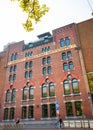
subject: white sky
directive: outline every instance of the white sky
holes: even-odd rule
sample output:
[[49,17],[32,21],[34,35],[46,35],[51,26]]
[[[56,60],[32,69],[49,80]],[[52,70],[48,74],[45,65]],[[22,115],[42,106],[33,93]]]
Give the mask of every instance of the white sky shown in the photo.
[[50,31],[51,34],[53,32],[51,31],[59,27],[60,27],[73,23],[78,23],[84,21],[88,19],[93,18],[91,14],[92,12],[92,11],[88,3],[89,2],[93,10],[93,0],[58,0],[39,0],[42,2],[47,4],[47,5],[50,9],[48,13],[40,20],[42,21],[34,25],[34,31],[30,32],[27,32],[23,29],[22,24],[25,20],[26,16],[21,10],[16,2],[12,3],[11,4],[10,0],[0,0],[0,51],[2,51],[5,45],[14,41],[18,42],[19,41],[24,40],[26,44],[32,41],[37,40],[37,35],[39,35],[48,31]]

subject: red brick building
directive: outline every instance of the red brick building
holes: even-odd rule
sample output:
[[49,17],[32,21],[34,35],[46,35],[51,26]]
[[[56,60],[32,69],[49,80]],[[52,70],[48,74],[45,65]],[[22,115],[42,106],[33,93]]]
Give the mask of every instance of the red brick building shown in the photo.
[[4,88],[1,105],[1,111],[2,111],[0,119],[2,121],[15,121],[15,119],[19,117],[22,121],[27,120],[47,120],[56,119],[59,113],[63,119],[76,118],[80,119],[84,113],[86,118],[92,118],[91,104],[88,98],[89,87],[88,87],[87,76],[83,73],[87,71],[84,68],[84,63],[82,53],[80,47],[79,49],[80,43],[78,37],[77,27],[75,23],[72,24],[53,30],[53,35],[48,32],[37,36],[39,37],[38,41],[29,43],[25,45],[23,41],[16,43],[8,45],[6,51],[8,60],[6,70],[4,84],[3,88]]

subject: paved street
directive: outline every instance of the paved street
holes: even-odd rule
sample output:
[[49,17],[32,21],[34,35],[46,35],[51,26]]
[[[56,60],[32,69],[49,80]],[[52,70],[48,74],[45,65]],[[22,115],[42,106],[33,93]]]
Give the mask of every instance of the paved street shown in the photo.
[[26,130],[93,130],[93,128],[60,128],[62,129],[58,128],[32,128],[28,129],[23,129]]

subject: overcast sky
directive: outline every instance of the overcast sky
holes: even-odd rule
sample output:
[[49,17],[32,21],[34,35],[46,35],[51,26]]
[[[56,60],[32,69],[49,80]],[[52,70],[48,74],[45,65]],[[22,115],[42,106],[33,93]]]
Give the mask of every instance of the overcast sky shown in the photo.
[[[92,12],[91,7],[93,10],[93,0],[38,0],[42,2],[42,3],[46,3],[47,5],[50,9],[48,13],[40,20],[42,21],[34,25],[34,31],[30,32],[27,32],[23,29],[22,24],[25,21],[26,17],[26,16],[21,10],[16,2],[12,3],[11,4],[10,0],[0,0],[0,50],[1,52],[6,44],[7,46],[7,44],[15,41],[16,42],[23,40],[24,40],[26,44],[32,41],[37,40],[37,35],[39,35],[48,31],[50,31],[51,34],[52,32],[52,30],[72,23],[78,23],[84,21],[93,17],[91,14]],[[88,3],[89,1],[90,5]]]

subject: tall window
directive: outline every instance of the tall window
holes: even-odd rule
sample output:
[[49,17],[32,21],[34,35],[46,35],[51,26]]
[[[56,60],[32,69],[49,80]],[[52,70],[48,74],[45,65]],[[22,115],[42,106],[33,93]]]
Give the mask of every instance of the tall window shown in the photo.
[[50,117],[56,117],[56,109],[55,104],[50,104]]
[[46,68],[45,66],[42,70],[43,75],[46,75]]
[[12,91],[11,101],[14,102],[16,99],[16,90],[14,88]]
[[22,107],[22,119],[26,119],[26,107],[24,107],[26,106]]
[[9,119],[12,120],[14,119],[14,108],[10,108],[10,115]]
[[68,70],[68,65],[69,64],[65,63],[63,65],[63,70],[66,71]]
[[25,79],[28,79],[29,75],[28,71],[26,71],[25,74]]
[[48,66],[47,69],[47,73],[49,74],[53,73],[52,72],[51,66]]
[[47,88],[46,84],[43,84],[42,87],[42,97],[47,97]]
[[73,62],[72,61],[68,63],[70,71],[71,70],[75,69],[74,68]]
[[17,53],[13,53],[11,56],[11,61],[17,60],[18,58],[18,54]]
[[48,108],[47,104],[43,104],[45,105],[42,105],[42,117],[44,118],[48,117]]
[[78,80],[76,79],[72,79],[72,83],[73,93],[79,93],[79,89]]
[[45,65],[46,63],[46,58],[43,58],[42,60],[42,64]]
[[29,67],[29,63],[27,61],[25,64],[25,69],[28,69]]
[[68,59],[72,59],[72,55],[71,51],[68,51],[67,54]]
[[10,100],[10,90],[7,90],[6,95],[6,102],[9,102]]
[[27,100],[28,89],[26,87],[24,88],[23,89],[23,100]]
[[66,80],[63,82],[64,90],[64,94],[67,95],[71,93],[70,91],[70,87],[69,82],[70,81]]
[[69,116],[73,116],[73,112],[72,103],[71,102],[67,102],[66,105],[66,115]]
[[60,47],[64,47],[65,46],[65,42],[64,39],[61,39],[60,42]]
[[55,96],[55,94],[54,83],[49,83],[49,95],[51,96]]
[[42,61],[42,65],[50,64],[51,62],[51,57],[50,56],[46,58],[43,58]]
[[50,64],[51,62],[51,57],[49,57],[51,56],[47,57],[47,64]]
[[7,120],[8,120],[8,108],[5,108],[4,111],[4,118],[2,119]]
[[76,101],[75,104],[76,116],[82,116],[82,112],[81,105],[81,101]]
[[33,99],[34,97],[34,87],[30,86],[29,89],[29,99]]
[[67,38],[65,38],[65,42],[66,46],[69,46],[70,44],[70,40],[67,36]]
[[66,60],[66,53],[64,53],[66,52],[62,53],[62,60]]
[[34,111],[33,106],[29,106],[28,109],[28,118],[33,118],[34,117],[33,114],[34,116]]

